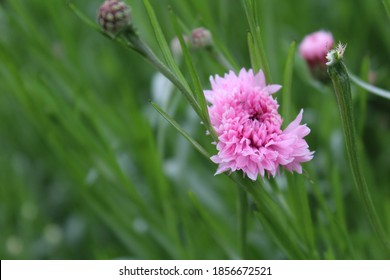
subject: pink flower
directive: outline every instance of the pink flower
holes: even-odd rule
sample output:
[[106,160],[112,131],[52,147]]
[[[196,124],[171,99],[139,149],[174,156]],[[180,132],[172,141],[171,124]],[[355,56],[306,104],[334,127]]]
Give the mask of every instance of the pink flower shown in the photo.
[[311,69],[315,67],[320,66],[325,67],[325,63],[327,62],[326,56],[328,51],[332,49],[334,44],[334,40],[331,32],[321,30],[310,34],[305,37],[301,43],[299,48],[299,52],[302,57],[306,60]]
[[279,105],[272,95],[280,89],[281,85],[266,85],[265,77],[262,71],[254,75],[252,70],[247,71],[243,68],[237,76],[232,70],[222,78],[218,75],[210,78],[212,89],[204,91],[206,98],[211,104],[208,109],[211,122],[218,136],[218,143],[216,143],[218,154],[211,157],[212,161],[219,164],[216,175],[227,171],[233,172],[241,169],[250,179],[256,180],[259,173],[263,178],[266,171],[270,175],[275,176],[279,171],[279,165],[290,171],[302,172],[301,163],[311,160],[313,156],[304,138],[311,131],[307,126],[301,124],[303,109],[298,115],[295,120],[288,125],[286,129],[282,130],[282,118],[278,112]]

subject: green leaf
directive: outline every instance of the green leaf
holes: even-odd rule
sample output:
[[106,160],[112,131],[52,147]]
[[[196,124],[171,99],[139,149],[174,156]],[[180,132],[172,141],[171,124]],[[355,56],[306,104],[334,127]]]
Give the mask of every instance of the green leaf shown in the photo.
[[383,3],[385,7],[386,12],[390,20],[390,0],[383,0]]
[[[202,120],[203,116],[202,109],[201,109],[192,92],[188,83],[181,72],[174,59],[171,53],[167,42],[162,32],[161,27],[158,21],[153,9],[148,0],[144,0],[144,4],[150,19],[152,26],[154,30],[159,47],[163,55],[165,61],[170,71],[162,71],[163,74],[176,85],[187,99],[195,111],[199,116]],[[159,67],[159,70],[163,69],[165,67]]]
[[239,173],[235,172],[230,175],[229,177],[249,193],[255,202],[258,210],[255,212],[255,216],[259,219],[263,226],[270,232],[272,237],[275,241],[286,253],[291,259],[307,259],[308,257],[305,249],[302,243],[293,229],[292,231],[290,213],[286,213],[270,196],[270,195],[265,189],[264,184],[260,181],[252,181],[247,178],[243,178]]
[[[365,122],[366,121],[367,103],[367,90],[361,87],[358,87],[358,95],[357,97],[358,101],[357,122],[357,132],[360,137],[364,136],[363,135]],[[366,79],[368,77],[370,69],[370,61],[368,56],[365,56],[362,62],[360,74],[360,77],[362,77],[362,79]],[[351,76],[351,74],[348,75]]]
[[365,180],[361,164],[359,159],[354,120],[352,101],[349,75],[346,67],[342,60],[342,56],[345,48],[341,51],[339,46],[334,52],[330,63],[328,63],[328,72],[333,84],[341,119],[342,127],[346,144],[347,152],[350,166],[352,170],[353,177],[359,196],[362,201],[368,215],[371,224],[379,239],[388,252],[390,252],[390,243],[379,219],[372,201],[369,189]]
[[208,159],[210,159],[211,155],[196,141],[186,132],[182,129],[178,123],[171,117],[160,107],[155,103],[151,101],[151,104],[157,111],[163,117],[180,133],[194,146],[196,150],[197,150],[204,156]]
[[185,61],[189,71],[197,98],[202,114],[202,120],[210,132],[211,127],[210,121],[207,105],[203,90],[201,85],[200,80],[195,68],[191,57],[186,43],[183,38],[182,33],[183,33],[180,27],[177,19],[172,10],[170,10],[171,21],[172,21],[176,34],[177,38],[179,39],[183,54]]
[[[173,57],[168,44],[163,33],[160,25],[158,21],[155,13],[153,9],[148,0],[144,0],[144,4],[150,19],[157,41],[159,47],[162,53],[165,62],[175,75],[179,77],[181,81],[185,82],[185,79],[182,74],[177,65]],[[184,83],[186,86],[189,91],[189,89],[188,84]]]
[[284,119],[287,123],[291,121],[291,109],[292,105],[291,94],[292,82],[293,72],[294,58],[295,56],[296,44],[294,40],[290,45],[286,62],[284,72],[283,86],[282,105],[282,115]]
[[358,86],[366,90],[371,93],[387,99],[390,99],[390,91],[385,90],[374,86],[363,81],[356,76],[350,73],[349,74],[349,75],[352,81],[353,82]]
[[93,21],[79,10],[72,2],[68,0],[66,3],[70,9],[74,12],[75,15],[83,21],[83,22],[96,31],[111,39],[113,39],[113,37],[111,36],[100,27],[97,23]]
[[304,242],[308,249],[310,248],[310,259],[316,259],[319,257],[316,253],[314,229],[312,220],[311,215],[308,197],[308,192],[306,186],[305,177],[300,174],[294,174],[285,172],[285,174],[288,184],[288,191],[291,198],[293,205],[291,205],[292,211],[294,214],[295,222],[294,224],[298,226],[297,230],[300,234],[301,238]]
[[263,71],[265,76],[268,83],[272,83],[271,73],[270,72],[266,56],[266,54],[263,42],[260,28],[257,21],[258,16],[257,11],[254,0],[244,0],[244,7],[247,18],[249,25],[251,34],[253,38],[253,52],[257,53],[254,57],[259,59],[259,67],[253,69],[254,72],[258,72],[261,68]]
[[254,45],[252,33],[248,32],[247,37],[248,46],[250,58],[252,69],[260,69],[261,67],[260,63],[260,59],[258,55],[258,52],[255,51],[255,47]]
[[248,207],[248,197],[247,193],[242,187],[238,186],[238,218],[237,222],[239,234],[239,239],[241,258],[246,260],[247,256],[247,228],[249,208]]

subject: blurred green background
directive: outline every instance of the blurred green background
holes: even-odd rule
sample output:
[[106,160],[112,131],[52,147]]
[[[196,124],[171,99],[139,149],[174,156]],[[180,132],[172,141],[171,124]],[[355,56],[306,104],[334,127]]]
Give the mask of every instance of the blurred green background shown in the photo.
[[[0,258],[8,259],[239,259],[237,225],[237,188],[225,175],[213,176],[216,167],[199,154],[154,111],[148,100],[153,100],[165,108],[190,134],[213,154],[215,149],[196,116],[177,91],[172,90],[144,59],[105,38],[86,25],[61,1],[21,0],[2,0],[0,4]],[[292,90],[293,114],[304,108],[304,120],[312,130],[307,140],[312,150],[316,151],[314,159],[305,166],[305,175],[295,176],[296,189],[288,187],[284,176],[277,178],[278,190],[266,183],[266,192],[273,198],[275,220],[258,215],[258,210],[252,204],[248,227],[248,258],[259,259],[309,258],[342,259],[380,259],[389,257],[375,238],[356,192],[346,158],[338,113],[331,85],[318,83],[311,76],[304,62],[297,54],[295,58]],[[297,1],[275,0],[257,1],[260,23],[274,83],[281,84],[289,45],[294,39],[298,44],[306,34],[321,29],[330,30],[336,39],[348,44],[345,61],[350,71],[380,87],[390,89],[390,22],[380,1],[358,0],[303,0]],[[168,40],[175,36],[169,17],[168,5],[190,30],[201,25],[210,29],[218,46],[226,50],[239,67],[251,68],[246,40],[249,29],[241,1],[225,0],[150,0]],[[390,234],[390,102],[353,87],[357,128],[362,150],[365,175],[384,228]],[[133,21],[141,36],[157,51],[156,41],[142,0],[127,0],[133,11]],[[209,76],[227,72],[203,51],[193,51],[192,55],[204,89],[210,88]],[[91,18],[95,19],[100,0],[73,1],[75,5]]]

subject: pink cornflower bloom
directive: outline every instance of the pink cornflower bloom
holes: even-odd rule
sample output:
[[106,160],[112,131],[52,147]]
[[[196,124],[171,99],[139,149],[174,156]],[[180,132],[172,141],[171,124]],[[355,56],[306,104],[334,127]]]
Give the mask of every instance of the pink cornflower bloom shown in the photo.
[[334,45],[334,41],[332,33],[327,31],[320,30],[320,31],[315,32],[308,35],[303,39],[299,47],[299,52],[302,57],[306,60],[310,67],[314,67],[322,64],[323,66],[327,61],[326,56],[328,51],[332,49]]
[[254,75],[253,71],[242,69],[238,76],[232,70],[223,77],[217,76],[210,78],[212,90],[204,90],[206,100],[212,104],[208,107],[211,123],[218,136],[217,148],[218,154],[211,157],[212,161],[219,165],[216,175],[227,171],[233,172],[241,169],[251,180],[256,180],[259,174],[263,177],[265,173],[274,176],[279,173],[279,165],[292,172],[302,173],[301,163],[311,160],[313,156],[304,138],[311,131],[305,124],[301,125],[303,109],[294,120],[282,131],[282,118],[278,112],[279,105],[272,95],[280,89],[281,85],[266,85],[265,77],[262,71]]

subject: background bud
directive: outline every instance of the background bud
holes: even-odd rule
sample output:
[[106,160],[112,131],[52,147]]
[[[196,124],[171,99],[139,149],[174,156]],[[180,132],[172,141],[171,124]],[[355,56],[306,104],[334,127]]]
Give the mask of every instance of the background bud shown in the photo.
[[327,61],[326,56],[328,51],[332,49],[334,44],[334,40],[331,32],[321,30],[310,34],[305,37],[302,41],[300,45],[299,50],[300,55],[304,58],[310,67],[314,67],[321,64],[324,66]]
[[316,32],[309,34],[303,39],[299,47],[299,52],[301,57],[305,59],[308,65],[313,76],[318,79],[324,81],[328,80],[328,76],[326,71],[327,55],[328,51],[332,49],[334,45],[334,41],[332,33],[327,31],[320,30]]
[[193,30],[191,36],[192,45],[196,48],[199,48],[211,46],[212,42],[212,37],[210,31],[202,27],[200,27]]
[[131,9],[124,2],[116,0],[106,0],[99,8],[97,20],[101,27],[106,31],[112,33],[117,33],[122,30],[126,27],[130,26],[131,20]]

